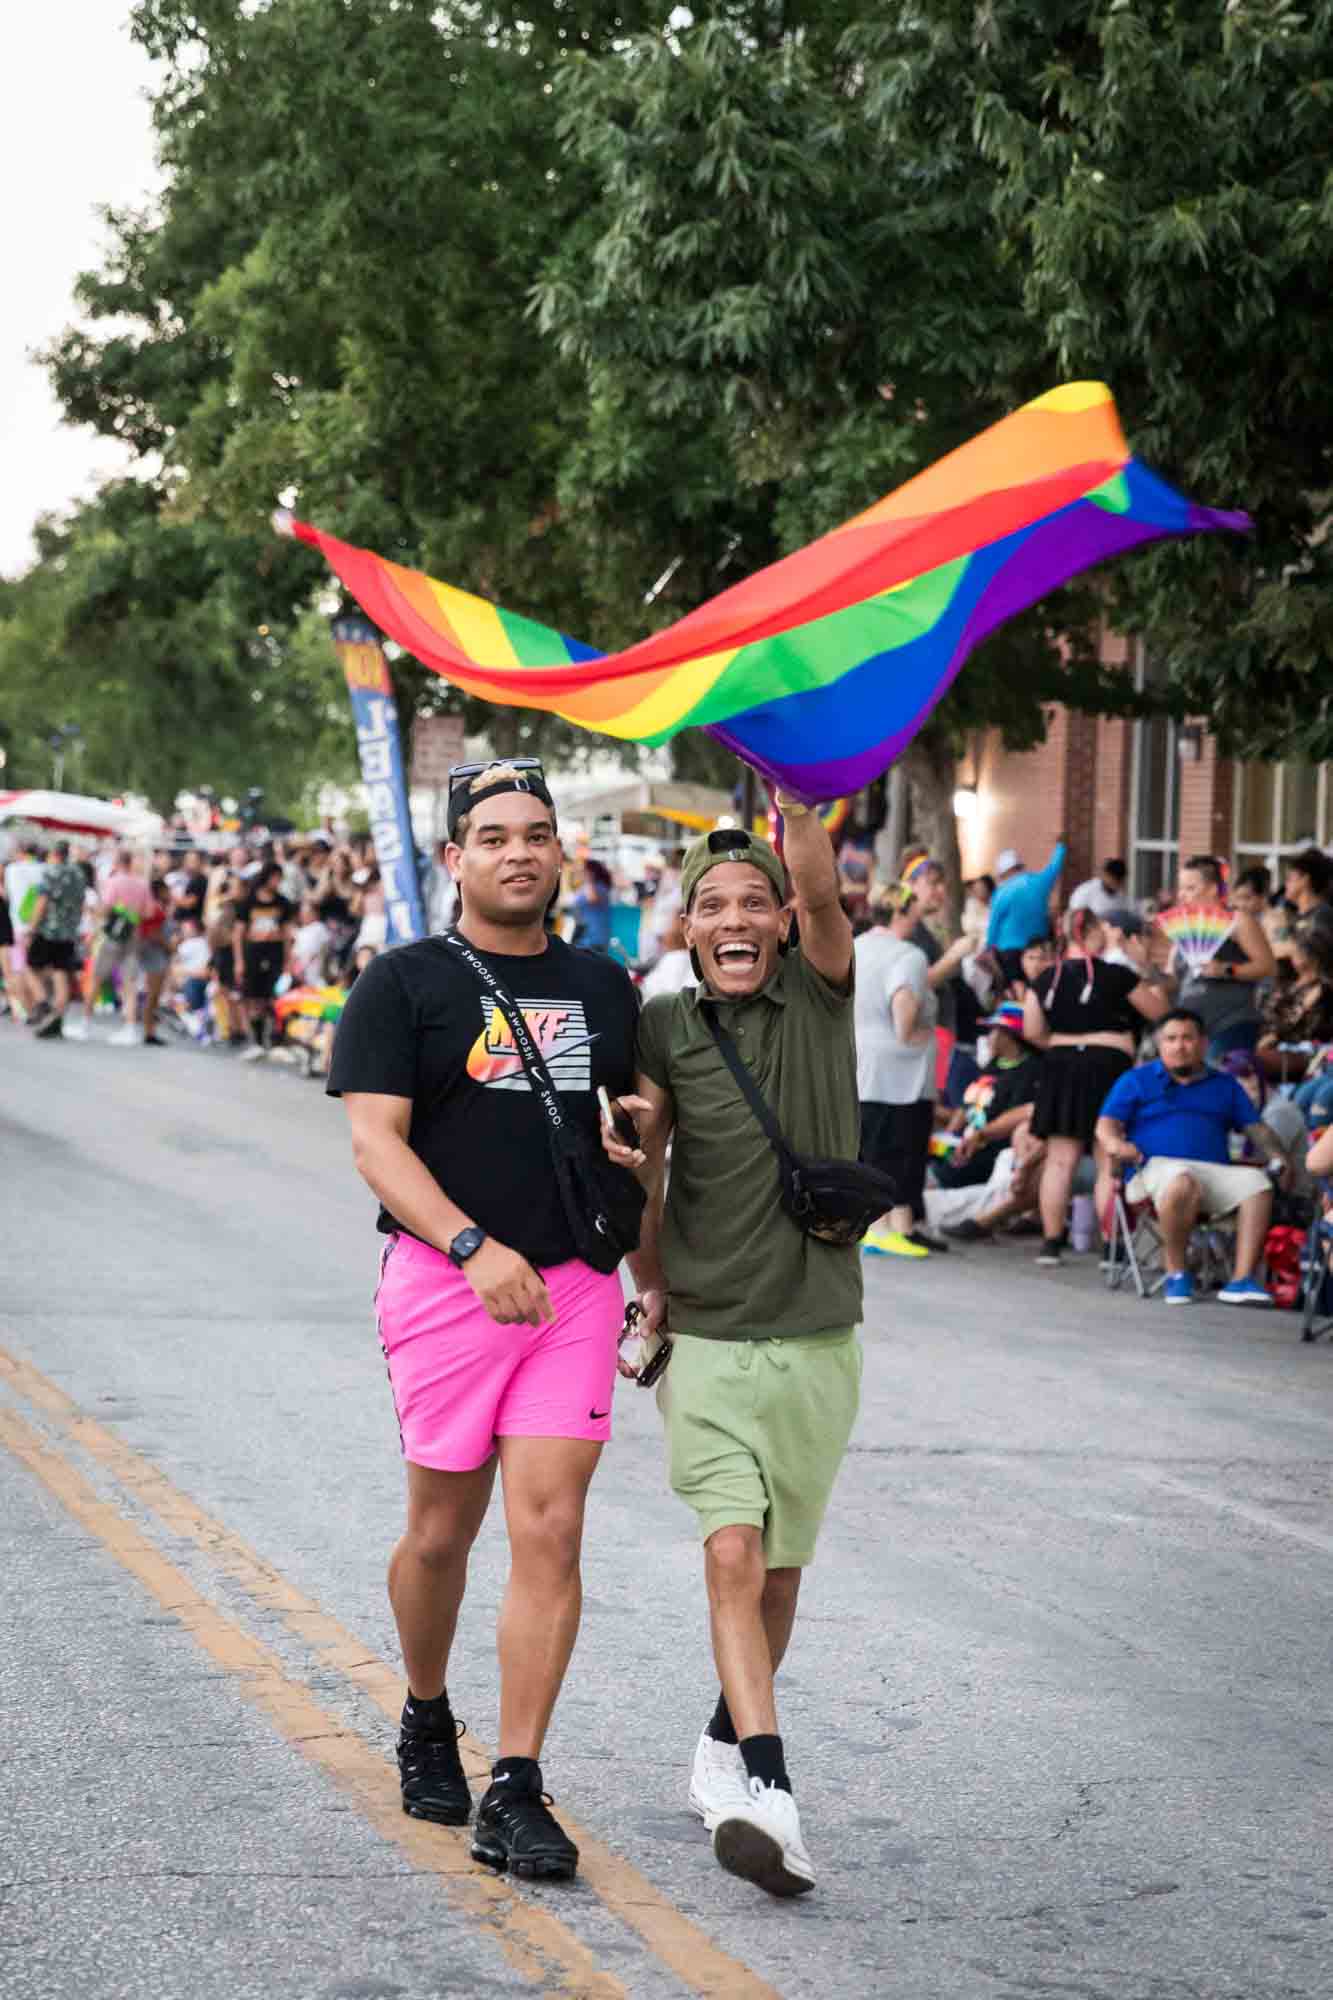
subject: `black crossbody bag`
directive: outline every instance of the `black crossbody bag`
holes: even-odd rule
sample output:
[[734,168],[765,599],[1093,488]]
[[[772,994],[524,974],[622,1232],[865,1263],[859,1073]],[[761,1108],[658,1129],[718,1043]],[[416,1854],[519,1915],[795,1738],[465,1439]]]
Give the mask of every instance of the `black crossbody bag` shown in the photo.
[[638,1247],[645,1194],[635,1176],[599,1155],[560,1108],[559,1095],[546,1063],[531,1036],[517,1002],[456,930],[442,936],[490,995],[507,1022],[526,1073],[545,1114],[545,1128],[558,1191],[578,1256],[603,1274],[615,1271],[624,1256]]
[[790,1147],[777,1120],[713,1006],[705,1003],[702,1011],[720,1051],[778,1159],[780,1202],[784,1212],[802,1232],[832,1246],[847,1246],[860,1241],[878,1217],[896,1204],[896,1189],[891,1177],[860,1162],[799,1154]]

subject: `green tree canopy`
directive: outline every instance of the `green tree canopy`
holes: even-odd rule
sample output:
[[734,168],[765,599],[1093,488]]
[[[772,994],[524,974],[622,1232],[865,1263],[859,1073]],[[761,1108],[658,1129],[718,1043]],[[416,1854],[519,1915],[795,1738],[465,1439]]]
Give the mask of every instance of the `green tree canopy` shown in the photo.
[[[938,804],[948,787],[948,748],[969,728],[997,725],[1015,746],[1037,740],[1048,704],[1132,713],[1134,691],[1094,656],[1103,619],[1148,633],[1178,712],[1201,711],[1247,750],[1333,755],[1324,684],[1331,651],[1327,368],[1333,246],[1329,108],[1333,2],[1173,0],[936,0],[890,12],[836,0],[702,7],[676,28],[631,0],[444,12],[431,0],[143,0],[134,30],[166,68],[155,115],[168,182],[159,214],[112,216],[109,258],[79,289],[92,328],[56,342],[50,367],[68,413],[161,462],[152,511],[168,577],[182,536],[217,554],[231,537],[246,578],[231,594],[216,570],[206,598],[237,659],[259,623],[277,635],[277,676],[323,579],[303,550],[262,551],[270,506],[287,488],[320,524],[599,643],[620,644],[838,521],[1053,381],[1091,374],[1110,380],[1139,454],[1197,498],[1255,512],[1251,547],[1199,540],[1113,566],[990,639],[952,690],[916,761]],[[552,719],[500,711],[496,736],[559,754],[571,735]],[[410,666],[398,671],[408,709],[458,698]]]

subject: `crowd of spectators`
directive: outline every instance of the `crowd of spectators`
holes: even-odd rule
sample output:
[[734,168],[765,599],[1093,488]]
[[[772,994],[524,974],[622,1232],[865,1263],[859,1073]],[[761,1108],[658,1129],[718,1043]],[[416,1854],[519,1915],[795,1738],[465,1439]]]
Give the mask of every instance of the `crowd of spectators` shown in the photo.
[[[384,894],[369,839],[343,840],[322,832],[281,841],[236,839],[218,852],[192,847],[152,850],[20,837],[0,876],[0,962],[5,1010],[40,1039],[86,1040],[102,1016],[109,1046],[161,1048],[179,1037],[236,1049],[247,1060],[292,1053],[296,1042],[309,1044],[311,1074],[319,1072],[342,995],[387,938]],[[322,1011],[309,1008],[284,1025],[281,999],[295,989],[323,996]]]
[[[1182,1238],[1200,1217],[1236,1216],[1236,1299],[1267,1298],[1256,1281],[1275,1182],[1301,1183],[1307,1134],[1333,1122],[1333,861],[1313,846],[1289,858],[1278,891],[1264,868],[1248,868],[1231,886],[1216,856],[1189,856],[1170,895],[1134,904],[1117,857],[1062,896],[1064,843],[1036,869],[1008,849],[955,900],[944,866],[918,844],[884,875],[869,840],[850,840],[842,855],[844,894],[858,934],[856,1008],[865,1155],[893,1176],[899,1200],[866,1240],[870,1254],[918,1259],[1006,1233],[1032,1234],[1044,1266],[1101,1245],[1121,1182],[1157,1207],[1167,1245],[1171,1298],[1185,1296]],[[185,1036],[257,1060],[300,1061],[310,1076],[323,1074],[344,995],[388,938],[385,899],[370,840],[322,831],[280,839],[237,839],[223,851],[80,849],[67,839],[14,842],[0,877],[0,1005],[42,1039],[86,1039],[104,1016],[110,1046],[158,1048]],[[553,923],[578,946],[625,955],[647,996],[677,990],[696,977],[683,929],[678,854],[648,854],[632,873],[583,853],[570,859]],[[421,872],[428,929],[440,932],[456,915],[443,844]],[[1216,949],[1187,961],[1172,939],[1167,904],[1212,926]],[[1185,1100],[1206,1108],[1192,1123],[1175,1115]]]
[[[388,942],[385,894],[370,838],[320,831],[280,838],[232,836],[228,845],[143,849],[19,834],[0,868],[0,1010],[41,1039],[102,1040],[112,1047],[161,1048],[185,1038],[235,1052],[243,1061],[299,1062],[310,1077],[324,1074],[340,1007],[359,973]],[[679,853],[647,853],[633,874],[582,852],[570,856],[552,923],[584,949],[621,952],[642,976],[646,992],[668,991],[694,978],[680,925]],[[443,841],[421,864],[422,902],[429,931],[443,932],[457,912]],[[613,913],[632,903],[631,950],[612,936]]]
[[[1180,1304],[1194,1295],[1185,1255],[1195,1225],[1222,1222],[1234,1235],[1233,1275],[1218,1295],[1228,1304],[1269,1304],[1259,1272],[1276,1197],[1312,1198],[1305,1159],[1311,1139],[1333,1120],[1333,862],[1313,846],[1290,858],[1278,895],[1265,869],[1249,869],[1228,895],[1225,863],[1212,855],[1189,856],[1168,896],[1133,904],[1124,861],[1114,857],[1062,898],[1065,850],[1060,842],[1042,867],[1029,869],[1012,849],[998,854],[991,873],[964,884],[961,913],[953,920],[943,870],[921,849],[907,849],[888,879],[871,882],[857,942],[857,1021],[865,1157],[894,1176],[901,1200],[866,1238],[870,1254],[919,1259],[1006,1232],[1031,1235],[1042,1266],[1105,1247],[1119,1196],[1151,1209],[1163,1247],[1166,1298]],[[1197,935],[1215,942],[1188,953],[1174,939]]]

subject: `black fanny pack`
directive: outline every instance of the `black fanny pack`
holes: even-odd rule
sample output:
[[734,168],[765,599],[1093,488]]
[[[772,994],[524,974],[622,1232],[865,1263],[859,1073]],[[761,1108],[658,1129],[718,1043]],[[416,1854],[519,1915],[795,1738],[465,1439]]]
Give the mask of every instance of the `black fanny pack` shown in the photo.
[[458,932],[450,931],[440,941],[452,947],[489,994],[507,1022],[530,1083],[545,1113],[545,1129],[558,1191],[578,1257],[600,1272],[613,1273],[625,1255],[638,1248],[645,1194],[635,1176],[609,1162],[565,1115],[551,1074],[528,1029],[518,1003]]
[[703,1012],[718,1047],[778,1159],[780,1202],[784,1212],[802,1232],[832,1246],[845,1246],[860,1242],[876,1219],[896,1203],[896,1187],[890,1176],[859,1162],[799,1154],[790,1147],[776,1119],[712,1004],[704,1003]]

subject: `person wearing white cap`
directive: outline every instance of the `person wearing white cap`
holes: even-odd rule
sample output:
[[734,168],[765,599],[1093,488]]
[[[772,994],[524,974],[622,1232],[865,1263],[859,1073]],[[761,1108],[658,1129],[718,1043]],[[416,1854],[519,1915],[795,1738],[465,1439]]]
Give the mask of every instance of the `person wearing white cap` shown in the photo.
[[1045,868],[1037,872],[1026,870],[1016,849],[1003,850],[994,865],[997,886],[991,900],[987,933],[987,947],[1000,954],[1019,954],[1027,945],[1051,933],[1050,898],[1064,866],[1066,851],[1063,834],[1059,839]]

